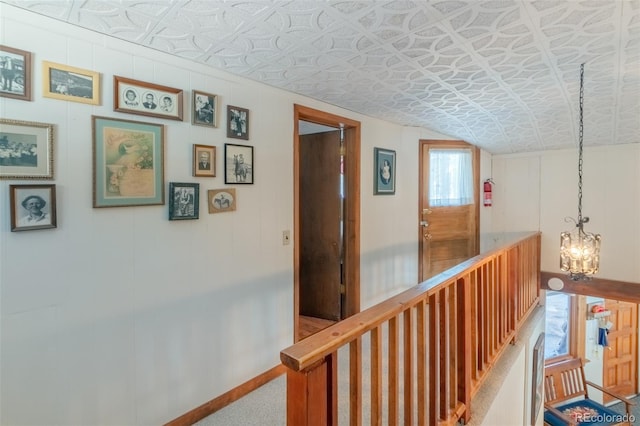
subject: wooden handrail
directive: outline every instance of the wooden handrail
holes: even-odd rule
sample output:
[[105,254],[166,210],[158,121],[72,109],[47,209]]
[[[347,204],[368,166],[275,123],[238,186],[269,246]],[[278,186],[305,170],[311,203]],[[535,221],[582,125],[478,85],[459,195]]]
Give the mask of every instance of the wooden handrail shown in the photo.
[[[403,423],[413,422],[415,411],[420,424],[449,423],[463,417],[466,422],[470,419],[470,400],[496,359],[515,335],[519,327],[538,303],[540,268],[540,232],[507,235],[493,240],[494,246],[483,253],[360,313],[356,314],[281,351],[281,361],[288,369],[288,425],[337,424],[337,351],[345,345],[350,344],[350,406],[351,424],[361,424],[362,382],[362,336],[369,335],[371,342],[371,424],[380,424],[382,413],[382,364],[383,327],[388,330],[388,377],[387,381],[389,424],[397,423],[399,399],[403,402]],[[404,391],[398,396],[400,380]],[[399,365],[403,365],[403,375],[399,376]],[[320,415],[322,422],[315,420]]]

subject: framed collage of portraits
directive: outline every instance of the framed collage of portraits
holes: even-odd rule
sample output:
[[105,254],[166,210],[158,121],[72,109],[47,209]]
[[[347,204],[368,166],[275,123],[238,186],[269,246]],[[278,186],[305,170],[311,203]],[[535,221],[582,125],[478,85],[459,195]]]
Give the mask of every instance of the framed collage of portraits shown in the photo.
[[175,88],[145,82],[114,75],[114,111],[129,113],[181,121],[183,120],[183,90]]

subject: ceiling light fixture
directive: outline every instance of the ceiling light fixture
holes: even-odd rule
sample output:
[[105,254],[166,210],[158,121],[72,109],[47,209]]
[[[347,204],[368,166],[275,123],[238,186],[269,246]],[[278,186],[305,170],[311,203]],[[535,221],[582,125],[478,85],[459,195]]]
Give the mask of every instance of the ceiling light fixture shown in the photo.
[[579,123],[579,150],[578,173],[578,214],[577,221],[570,217],[565,218],[565,222],[573,221],[577,227],[572,231],[561,232],[560,264],[560,269],[569,273],[570,278],[575,281],[580,280],[586,280],[590,279],[590,275],[597,273],[599,268],[599,255],[601,239],[600,235],[587,232],[584,231],[584,224],[590,221],[588,217],[582,217],[582,183],[583,161],[583,107],[584,89],[583,85],[584,73],[584,62],[580,67]]

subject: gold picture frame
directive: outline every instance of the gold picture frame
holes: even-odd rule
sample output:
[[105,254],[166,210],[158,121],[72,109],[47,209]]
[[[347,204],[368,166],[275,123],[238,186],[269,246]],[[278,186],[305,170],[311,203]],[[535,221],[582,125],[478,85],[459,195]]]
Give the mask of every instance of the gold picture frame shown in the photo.
[[5,154],[0,156],[0,179],[53,179],[53,171],[54,163],[53,158],[54,128],[53,124],[6,119],[0,118],[0,149]]
[[47,61],[43,61],[42,66],[43,88],[43,97],[89,104],[96,105],[100,105],[100,73],[93,71]]
[[193,146],[193,177],[216,177],[216,147],[207,145],[195,144]]

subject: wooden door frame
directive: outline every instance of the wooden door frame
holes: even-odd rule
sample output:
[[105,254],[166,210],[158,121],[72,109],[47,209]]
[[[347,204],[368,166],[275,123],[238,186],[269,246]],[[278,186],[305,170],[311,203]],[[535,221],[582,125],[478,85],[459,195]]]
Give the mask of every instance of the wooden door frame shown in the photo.
[[428,145],[447,145],[453,147],[463,147],[472,149],[473,159],[474,199],[475,206],[476,236],[475,244],[478,249],[480,248],[480,221],[480,191],[479,187],[480,165],[480,149],[473,145],[461,140],[443,140],[419,139],[419,182],[418,217],[417,222],[419,250],[418,255],[418,277],[422,277],[424,272],[423,267],[424,245],[422,241],[422,229],[419,224],[423,219],[422,212],[422,199],[425,189],[424,186],[424,168],[423,159],[424,151]]
[[300,178],[299,120],[338,128],[343,127],[345,131],[345,197],[346,201],[344,215],[345,230],[344,237],[345,246],[344,273],[346,284],[343,310],[348,317],[360,311],[360,165],[361,143],[361,122],[299,105],[294,103],[294,135],[293,139],[294,169],[294,239],[294,342],[298,342],[299,330],[300,264]]

